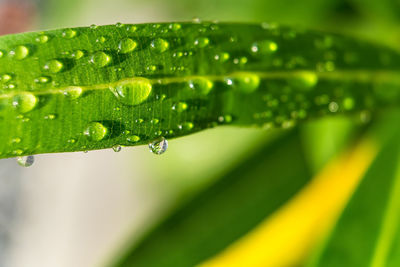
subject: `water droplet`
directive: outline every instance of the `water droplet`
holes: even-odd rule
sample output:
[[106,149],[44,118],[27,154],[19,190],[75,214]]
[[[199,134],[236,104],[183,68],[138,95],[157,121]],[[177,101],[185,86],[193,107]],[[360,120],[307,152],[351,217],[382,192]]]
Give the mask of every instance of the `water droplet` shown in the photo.
[[120,152],[122,149],[123,148],[119,145],[116,145],[112,147],[113,151],[116,152]]
[[15,139],[14,137],[11,141],[11,143],[16,144],[20,143],[21,142],[21,138],[17,137]]
[[35,38],[35,40],[36,42],[41,43],[42,43],[42,44],[47,42],[49,39],[50,38],[46,35],[41,35]]
[[214,59],[218,61],[223,62],[227,61],[230,57],[229,53],[223,52],[221,53],[219,53],[214,56]]
[[161,53],[164,52],[169,49],[169,45],[168,41],[165,40],[160,38],[157,38],[151,42],[151,48]]
[[120,101],[124,104],[131,106],[140,104],[146,100],[149,96],[152,90],[152,86],[150,80],[143,78],[134,78],[122,80],[116,83],[112,86],[110,86],[110,89],[118,99]]
[[128,26],[127,26],[126,30],[129,32],[133,33],[134,32],[138,29],[137,28],[135,25],[130,25]]
[[29,49],[25,46],[22,45],[18,46],[14,49],[10,51],[10,55],[14,58],[18,60],[21,60],[25,58],[29,55]]
[[175,23],[173,23],[169,25],[168,28],[174,31],[177,31],[181,29],[181,24]]
[[134,50],[137,46],[137,42],[129,38],[127,38],[122,40],[121,40],[118,47],[119,52],[124,53],[122,54],[128,53]]
[[225,79],[227,85],[231,86],[234,89],[244,93],[251,93],[258,89],[260,83],[260,79],[258,75],[250,73],[239,73],[234,76],[235,77],[230,77]]
[[34,109],[37,104],[38,100],[36,96],[29,92],[21,92],[16,95],[13,98],[12,104],[19,112],[24,113],[28,112]]
[[58,60],[54,59],[55,60],[51,60],[46,63],[43,68],[48,71],[52,73],[56,73],[60,72],[63,68],[63,63]]
[[159,123],[159,119],[155,118],[154,118],[150,120],[150,123],[153,124],[158,124]]
[[161,155],[162,154],[167,150],[168,146],[168,141],[163,137],[161,137],[156,139],[150,143],[149,142],[149,147],[151,152],[157,155]]
[[84,56],[84,52],[80,50],[78,50],[74,51],[71,55],[71,58],[75,59],[79,59],[83,57]]
[[178,111],[178,112],[182,112],[186,110],[187,110],[188,106],[187,103],[184,102],[180,102],[178,103],[172,107],[172,109]]
[[37,78],[33,81],[36,83],[40,83],[44,84],[49,82],[50,80],[50,78],[45,76],[42,76]]
[[189,87],[193,89],[203,95],[207,95],[212,89],[214,85],[213,82],[208,79],[204,78],[195,78],[197,79],[190,80],[188,84],[189,84]]
[[253,53],[270,54],[276,52],[278,49],[278,45],[274,42],[269,40],[265,40],[263,41],[257,42],[252,45],[251,50]]
[[45,116],[44,115],[44,119],[49,120],[53,120],[57,117],[56,116],[55,114],[49,114]]
[[95,24],[91,24],[90,27],[92,29],[97,29],[98,26]]
[[12,78],[13,77],[9,74],[4,74],[0,77],[1,79],[1,81],[5,83],[11,80]]
[[126,140],[131,143],[135,143],[139,141],[140,141],[140,137],[136,135],[130,135],[132,136],[128,136]]
[[354,104],[354,99],[350,97],[347,97],[343,99],[342,105],[345,110],[352,110],[354,108],[355,102]]
[[17,157],[17,162],[20,166],[25,167],[29,167],[33,165],[34,161],[34,156],[32,155],[27,156]]
[[189,130],[193,129],[194,125],[192,122],[187,122],[183,123],[184,124],[178,126],[179,129],[188,130]]
[[120,28],[124,26],[125,25],[120,22],[118,22],[114,25],[119,28]]
[[69,39],[74,38],[77,34],[78,33],[74,30],[70,29],[67,29],[62,32],[62,37],[65,38]]
[[290,79],[289,78],[289,83],[293,86],[300,89],[310,89],[314,87],[318,82],[318,76],[315,72],[309,71],[301,71],[294,77]]
[[4,52],[0,50],[0,57],[1,59],[4,55]]
[[209,39],[205,37],[200,37],[198,38],[194,41],[194,45],[200,47],[198,48],[203,48],[207,46],[208,46],[209,42]]
[[201,19],[199,17],[195,17],[192,19],[193,23],[197,23],[197,24],[201,23]]
[[79,98],[82,94],[83,93],[83,89],[81,87],[75,86],[68,86],[70,87],[66,87],[63,91],[63,95],[71,99],[75,99]]
[[105,138],[108,133],[108,130],[102,123],[98,122],[93,122],[89,123],[84,131],[84,135],[88,136],[92,141],[100,141]]
[[335,102],[333,101],[329,103],[328,108],[330,112],[334,113],[338,111],[339,107],[339,105]]
[[111,57],[107,54],[103,52],[99,51],[95,53],[94,53],[91,58],[90,62],[94,64],[94,65],[99,68],[109,65],[111,61]]
[[106,37],[102,36],[96,39],[97,44],[98,43],[105,43],[106,39]]

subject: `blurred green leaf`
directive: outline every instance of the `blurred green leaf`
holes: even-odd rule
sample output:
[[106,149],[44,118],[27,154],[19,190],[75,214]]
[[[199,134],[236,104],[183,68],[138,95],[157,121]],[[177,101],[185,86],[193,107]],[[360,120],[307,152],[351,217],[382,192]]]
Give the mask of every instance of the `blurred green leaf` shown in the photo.
[[173,138],[218,125],[263,125],[267,127],[289,127],[301,120],[333,114],[359,112],[398,103],[400,96],[399,83],[400,54],[387,48],[337,35],[295,30],[268,23],[260,24],[168,23],[169,24],[115,25],[67,29],[11,35],[0,37],[0,71],[2,88],[0,92],[0,158],[41,153],[75,151],[145,144],[161,137]]
[[[400,145],[398,137],[398,128],[390,122],[399,117],[397,113],[389,122],[378,128],[380,139],[385,145],[369,169],[341,216],[335,227],[316,251],[307,266],[371,266],[375,267],[382,266],[398,266],[400,262],[399,254],[400,244],[400,232],[398,227],[400,220],[400,203],[399,199],[400,189]],[[389,141],[385,141],[386,137],[390,137]]]
[[[245,234],[284,203],[304,185],[311,178],[305,163],[297,131],[286,134],[271,144],[261,145],[251,156],[220,179],[180,208],[151,232],[138,244],[134,244],[115,266],[155,267],[162,266],[192,266],[216,254],[238,238]],[[291,162],[289,169],[286,162]],[[283,157],[286,161],[282,161]]]

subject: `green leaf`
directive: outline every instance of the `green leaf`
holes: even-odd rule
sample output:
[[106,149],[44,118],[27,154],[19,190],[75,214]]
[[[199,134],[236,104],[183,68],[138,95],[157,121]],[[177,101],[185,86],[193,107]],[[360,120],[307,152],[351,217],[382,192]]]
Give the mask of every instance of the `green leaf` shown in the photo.
[[[399,254],[400,248],[400,230],[398,226],[400,221],[400,203],[399,199],[400,189],[400,144],[398,138],[398,127],[394,127],[390,121],[398,117],[398,112],[396,117],[392,117],[387,126],[379,129],[382,140],[392,135],[374,161],[342,214],[335,227],[318,248],[310,260],[307,266],[370,266],[374,267],[385,266],[398,266],[400,262]],[[389,127],[393,129],[387,133]]]
[[[277,209],[308,182],[311,175],[306,167],[298,133],[293,131],[281,137],[271,144],[263,145],[248,158],[216,182],[181,207],[151,232],[138,244],[133,245],[115,266],[134,266],[139,267],[172,266],[176,267],[193,266],[212,256],[252,229],[268,215]],[[281,160],[283,158],[291,162],[291,167],[287,169],[287,164]]]
[[337,35],[293,29],[265,23],[260,24],[168,23],[166,24],[117,25],[55,30],[11,35],[0,37],[0,84],[0,158],[31,154],[100,149],[121,145],[128,146],[148,143],[161,137],[173,138],[185,135],[222,124],[241,125],[256,125],[289,127],[301,120],[332,114],[357,112],[371,110],[392,104],[397,105],[400,97],[399,83],[400,54],[387,48]]

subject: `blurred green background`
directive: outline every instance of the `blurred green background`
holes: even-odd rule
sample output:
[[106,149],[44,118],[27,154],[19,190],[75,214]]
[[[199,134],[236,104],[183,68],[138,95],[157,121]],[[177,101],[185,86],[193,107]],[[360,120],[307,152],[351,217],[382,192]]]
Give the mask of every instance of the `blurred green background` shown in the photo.
[[[147,147],[123,148],[123,152],[103,151],[38,156],[33,167],[21,170],[13,160],[2,160],[0,178],[0,266],[12,267],[29,266],[54,267],[103,266],[126,245],[137,240],[177,205],[216,180],[268,142],[274,142],[285,130],[245,129],[222,127],[170,141],[168,152],[159,157],[149,153]],[[388,0],[280,0],[143,0],[0,0],[0,34],[16,32],[98,24],[158,22],[165,21],[187,21],[197,17],[203,20],[249,22],[271,21],[301,27],[348,34],[397,48],[400,42],[400,2]],[[349,118],[337,117],[304,123],[298,130],[305,160],[310,173],[316,173],[330,158],[352,142],[371,115],[366,113]]]

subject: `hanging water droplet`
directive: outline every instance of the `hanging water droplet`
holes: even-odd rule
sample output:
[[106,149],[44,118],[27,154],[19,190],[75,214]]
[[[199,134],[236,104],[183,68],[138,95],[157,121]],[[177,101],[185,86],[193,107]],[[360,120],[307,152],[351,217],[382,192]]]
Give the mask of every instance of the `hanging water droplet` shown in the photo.
[[151,152],[157,155],[161,155],[162,154],[167,150],[168,146],[168,141],[163,137],[161,137],[156,139],[150,143],[149,142],[149,147]]
[[46,35],[41,35],[35,38],[35,40],[36,42],[41,43],[42,43],[42,44],[47,42],[49,39],[50,38]]
[[98,122],[93,122],[89,123],[84,131],[84,135],[89,136],[87,137],[93,141],[100,141],[105,138],[108,133],[108,129],[102,123]]
[[119,101],[123,102],[122,103],[130,106],[137,105],[145,101],[149,96],[152,90],[151,80],[145,78],[141,78],[137,77],[139,78],[134,78],[122,80],[118,82],[111,86],[110,85],[110,90],[112,91]]
[[120,152],[122,149],[123,148],[119,145],[116,145],[112,147],[113,151],[116,152]]
[[20,166],[25,167],[29,167],[33,165],[34,161],[34,156],[32,155],[27,156],[17,157],[17,162]]
[[63,95],[71,99],[75,99],[79,98],[82,94],[83,93],[83,89],[81,87],[75,86],[68,86],[70,87],[66,87],[63,91]]
[[34,109],[37,104],[38,100],[36,96],[29,92],[21,92],[19,93],[13,97],[12,104],[19,112],[24,113],[28,112]]
[[70,29],[67,29],[62,32],[62,37],[65,38],[69,39],[74,38],[77,34],[78,33],[74,30]]
[[201,94],[203,95],[207,95],[212,89],[214,85],[212,81],[208,79],[204,78],[195,78],[197,79],[190,80],[188,84],[189,84],[189,87],[195,90]]
[[134,50],[137,46],[137,42],[129,38],[127,38],[122,40],[121,40],[118,47],[119,52],[123,53],[124,54],[128,53]]
[[168,41],[165,40],[160,38],[156,38],[158,39],[153,40],[150,45],[152,49],[153,49],[161,53],[164,52],[169,49],[169,45]]
[[56,73],[60,72],[63,68],[63,63],[58,60],[54,59],[55,60],[51,60],[46,63],[43,68],[48,71],[52,73]]
[[234,89],[239,91],[243,93],[251,93],[258,89],[260,83],[260,79],[258,75],[250,73],[238,73],[233,77],[229,77],[225,79],[226,84]]
[[10,55],[14,58],[18,60],[21,60],[25,58],[29,55],[29,51],[28,47],[24,46],[25,45],[22,45],[18,46],[14,49],[10,51]]
[[94,53],[89,61],[97,67],[99,68],[104,67],[111,63],[111,59],[113,59],[109,55],[101,51],[97,51],[99,52]]

